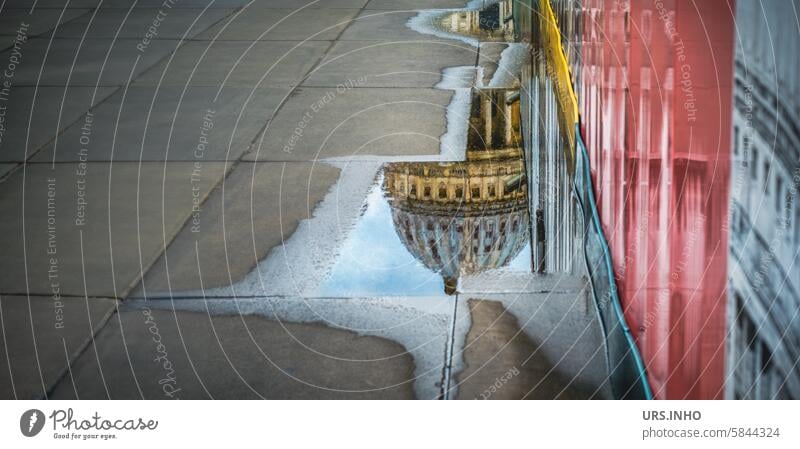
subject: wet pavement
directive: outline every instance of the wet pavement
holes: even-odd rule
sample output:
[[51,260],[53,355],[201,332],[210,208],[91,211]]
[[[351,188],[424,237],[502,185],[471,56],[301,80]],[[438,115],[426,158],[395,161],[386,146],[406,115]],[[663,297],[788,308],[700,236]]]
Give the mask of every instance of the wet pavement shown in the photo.
[[[157,36],[142,53],[136,46],[160,3],[118,1],[94,11],[95,1],[79,2],[59,19],[52,9],[36,8],[37,37],[30,37],[11,93],[9,130],[0,143],[0,206],[13,217],[2,221],[0,264],[0,319],[4,344],[0,349],[0,397],[107,398],[608,398],[602,338],[586,282],[581,276],[544,276],[532,274],[527,189],[520,128],[519,69],[528,51],[519,44],[509,44],[508,1],[477,11],[483,2],[470,2],[470,10],[430,10],[426,8],[463,8],[467,1],[322,0],[302,9],[287,0],[223,1],[204,11],[204,2],[182,2],[164,20]],[[15,24],[29,12],[8,1],[0,17]],[[60,56],[43,59],[50,42]],[[87,46],[79,39],[89,22]]]

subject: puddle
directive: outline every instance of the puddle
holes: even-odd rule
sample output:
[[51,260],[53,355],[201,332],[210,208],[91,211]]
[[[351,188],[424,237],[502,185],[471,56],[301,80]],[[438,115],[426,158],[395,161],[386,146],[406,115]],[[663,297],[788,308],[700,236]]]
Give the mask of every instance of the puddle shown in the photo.
[[[243,280],[226,287],[169,295],[170,299],[182,296],[181,307],[213,314],[253,314],[295,322],[320,322],[400,342],[415,357],[414,388],[419,398],[433,398],[456,390],[449,373],[463,370],[462,346],[472,320],[464,302],[442,300],[484,276],[517,286],[530,282],[532,272],[527,187],[520,127],[519,82],[503,73],[517,75],[517,65],[525,53],[519,44],[509,43],[511,1],[472,0],[466,10],[424,10],[408,22],[408,26],[424,34],[464,41],[480,49],[482,41],[503,49],[493,67],[471,66],[446,68],[436,88],[454,91],[446,113],[446,131],[440,138],[440,154],[428,157],[392,157],[362,156],[318,161],[341,169],[340,178],[307,220],[302,220],[292,235],[281,245],[272,249]],[[164,302],[164,307],[176,308],[177,301]]]
[[479,9],[468,9],[445,12],[434,19],[434,25],[439,29],[449,33],[476,37],[481,41],[512,41],[514,37],[513,32],[513,23],[511,19],[512,11],[512,0],[507,0],[488,4]]
[[473,46],[478,47],[481,42],[504,42],[513,41],[513,23],[510,19],[512,12],[512,0],[492,1],[472,1],[466,9],[434,9],[422,11],[408,22],[408,26],[417,32],[441,38],[459,40]]
[[[341,170],[339,181],[316,207],[311,218],[301,221],[293,234],[279,246],[272,249],[244,279],[225,287],[150,295],[154,297],[212,298],[281,296],[320,297],[441,296],[458,292],[459,281],[485,274],[532,273],[527,188],[522,151],[518,82],[502,88],[483,87],[483,66],[447,67],[437,88],[455,92],[446,110],[446,130],[440,138],[440,154],[427,157],[395,157],[361,156],[320,160]],[[423,10],[407,24],[425,34],[445,33],[448,37],[472,39],[478,47],[481,41],[501,41],[510,37],[511,1],[493,2],[477,0],[466,10]],[[508,61],[520,59],[520,44],[501,43],[505,49],[489,87],[504,84],[496,81],[502,65],[511,73],[517,72]]]

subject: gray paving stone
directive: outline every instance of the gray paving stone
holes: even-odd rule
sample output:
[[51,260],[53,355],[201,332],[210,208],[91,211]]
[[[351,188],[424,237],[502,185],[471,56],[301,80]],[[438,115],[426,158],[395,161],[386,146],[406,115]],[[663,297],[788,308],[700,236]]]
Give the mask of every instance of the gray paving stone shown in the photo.
[[401,345],[382,338],[360,336],[356,332],[332,328],[317,324],[300,324],[267,320],[254,316],[210,316],[205,313],[145,309],[120,312],[120,321],[113,320],[99,333],[95,346],[98,356],[88,350],[71,366],[74,385],[66,379],[58,385],[52,397],[62,399],[78,397],[88,399],[107,397],[100,375],[101,368],[111,399],[186,399],[215,398],[322,399],[413,398],[413,361]]
[[370,0],[367,5],[367,9],[402,10],[438,9],[449,8],[463,8],[470,2],[467,0]]
[[297,91],[281,109],[251,152],[243,157],[248,160],[293,160],[308,161],[334,157],[343,157],[373,155],[386,156],[439,154],[439,138],[446,130],[445,111],[452,95],[450,91],[431,89],[378,89],[364,88],[344,89],[341,94],[337,89],[313,88],[302,88]]
[[298,84],[303,77],[322,56],[330,44],[322,41],[297,42],[291,41],[233,42],[221,41],[217,42],[195,41],[184,44],[175,54],[174,58],[163,62],[139,78],[135,83],[141,85],[156,85],[164,75],[162,84],[179,85],[218,86],[267,87],[292,86]]
[[179,9],[171,10],[165,14],[158,8],[137,8],[131,11],[124,9],[99,9],[96,14],[87,14],[60,27],[55,34],[57,38],[82,38],[85,34],[87,38],[123,38],[140,39],[149,33],[154,22],[158,23],[156,39],[189,39],[201,32],[230,14],[234,10],[228,9]]
[[310,218],[316,205],[336,182],[340,170],[325,164],[301,163],[241,163],[234,170],[212,194],[195,220],[185,226],[148,273],[134,296],[156,295],[216,288],[230,285],[243,279],[271,249],[280,245],[292,235],[300,220]]
[[555,292],[504,294],[460,295],[458,299],[467,301],[472,323],[463,347],[464,370],[455,375],[459,399],[491,398],[496,399],[598,399],[611,397],[606,378],[607,369],[602,334],[588,292],[578,290],[570,292]]
[[292,9],[243,8],[235,14],[197,36],[198,39],[237,40],[251,41],[258,40],[333,40],[350,24],[357,13],[358,9],[326,9],[308,8],[300,10]]
[[13,170],[17,165],[18,164],[10,164],[0,163],[0,179],[1,179]]
[[[172,3],[170,11],[181,9],[200,9],[208,7],[209,9],[224,8],[233,8],[245,5],[252,0],[180,0]],[[101,6],[102,8],[129,8],[133,5],[135,0],[105,0]],[[165,0],[138,0],[133,8],[161,8]]]
[[[84,146],[85,120],[80,120],[61,135],[57,141],[47,147],[36,156],[36,161],[69,161],[87,160],[94,161],[215,161],[236,160],[248,147],[274,113],[280,102],[288,93],[288,88],[228,88],[221,90],[215,87],[191,87],[167,86],[159,88],[152,86],[130,86],[127,91],[123,88],[92,111],[92,120],[89,144]],[[81,151],[88,147],[87,153]]]
[[[0,293],[24,293],[49,295],[56,286],[63,295],[82,295],[112,297],[123,297],[139,281],[141,273],[157,258],[190,216],[193,205],[203,200],[220,179],[225,168],[223,163],[117,163],[93,163],[29,164],[4,181],[0,190],[0,208],[7,212],[0,225]],[[83,213],[83,223],[76,222]]]
[[320,0],[316,1],[310,0],[260,0],[250,5],[249,9],[338,9],[342,8],[347,9],[358,9],[364,7],[368,0]]
[[67,370],[68,364],[76,358],[79,352],[90,344],[95,334],[115,309],[116,305],[114,300],[86,298],[8,296],[4,295],[0,297],[0,343],[0,399],[32,399],[45,397],[46,393]]
[[432,36],[422,34],[409,28],[406,24],[411,18],[416,16],[418,12],[366,9],[361,12],[341,36],[340,40],[386,40],[390,41],[403,40],[431,40]]
[[88,111],[92,105],[96,105],[113,93],[118,88],[108,87],[41,87],[12,87],[8,102],[0,102],[5,108],[5,113],[0,121],[0,161],[10,161],[21,162],[34,155],[40,149],[55,139],[57,135],[77,121]]
[[30,8],[24,9],[9,9],[5,7],[0,11],[0,50],[5,49],[13,45],[17,37],[18,30],[23,32],[26,37],[30,38],[45,33],[53,29],[57,25],[62,26],[66,23],[74,19],[87,13],[90,9],[68,9],[63,11],[63,15],[61,9],[46,9],[38,10],[33,14],[30,13]]
[[[94,8],[99,4],[100,0],[70,0],[68,4],[66,0],[37,0],[35,6],[36,6],[35,11],[42,11],[48,9],[61,9],[65,9],[84,8]],[[4,4],[4,9],[23,9],[27,11],[31,10],[33,4],[31,0],[6,0]]]
[[[104,86],[115,86],[124,85],[131,77],[135,78],[175,49],[179,40],[155,40],[142,52],[137,49],[140,39],[91,39],[81,42],[81,39],[53,39],[42,37],[30,39],[23,47],[22,61],[16,68],[14,75],[14,84],[34,86],[39,85]],[[10,59],[12,48],[0,53],[0,61],[6,61]]]
[[424,41],[337,41],[325,58],[302,85],[310,87],[333,87],[348,80],[366,76],[365,87],[433,87],[441,81],[443,68],[475,65],[477,57],[477,49],[460,42],[450,42],[438,40],[426,40]]

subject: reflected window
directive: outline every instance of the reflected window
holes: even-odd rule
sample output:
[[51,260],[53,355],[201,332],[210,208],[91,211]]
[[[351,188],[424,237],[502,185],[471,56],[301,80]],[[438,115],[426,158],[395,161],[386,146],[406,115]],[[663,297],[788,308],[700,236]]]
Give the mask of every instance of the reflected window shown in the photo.
[[798,208],[796,213],[795,216],[794,224],[795,238],[795,245],[800,245],[800,208]]

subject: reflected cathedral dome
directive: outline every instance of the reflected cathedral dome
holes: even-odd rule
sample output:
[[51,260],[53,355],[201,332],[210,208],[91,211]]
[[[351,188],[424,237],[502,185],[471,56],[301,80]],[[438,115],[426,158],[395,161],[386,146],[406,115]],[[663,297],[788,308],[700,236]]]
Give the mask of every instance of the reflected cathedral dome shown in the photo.
[[528,242],[530,233],[527,190],[519,127],[519,101],[517,91],[505,89],[475,89],[473,94],[465,162],[411,162],[389,163],[384,166],[384,192],[391,208],[395,231],[409,252],[428,269],[440,274],[444,281],[445,294],[455,294],[459,277],[506,266],[519,254]]
[[529,220],[523,164],[518,148],[498,151],[483,151],[479,156],[472,152],[468,161],[455,163],[392,163],[384,166],[384,191],[390,204],[395,231],[409,252],[426,267],[442,276],[447,294],[455,294],[459,277],[505,266],[518,255],[529,241]]

